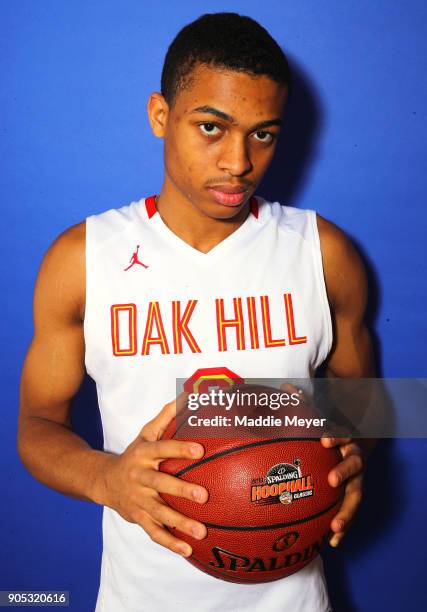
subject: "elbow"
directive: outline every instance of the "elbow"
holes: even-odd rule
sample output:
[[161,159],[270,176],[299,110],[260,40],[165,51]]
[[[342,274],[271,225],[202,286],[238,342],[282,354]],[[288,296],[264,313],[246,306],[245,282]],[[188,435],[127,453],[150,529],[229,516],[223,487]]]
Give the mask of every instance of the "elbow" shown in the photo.
[[30,457],[31,453],[29,448],[28,437],[26,434],[27,426],[24,419],[20,418],[18,422],[17,434],[16,439],[16,444],[17,454],[22,464],[26,469],[30,471]]

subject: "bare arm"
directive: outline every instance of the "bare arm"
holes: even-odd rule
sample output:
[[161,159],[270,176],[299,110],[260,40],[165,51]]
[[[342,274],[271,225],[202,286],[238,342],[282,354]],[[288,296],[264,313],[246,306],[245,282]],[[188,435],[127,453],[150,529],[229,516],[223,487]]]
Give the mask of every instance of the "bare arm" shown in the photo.
[[334,377],[375,377],[370,335],[364,318],[367,300],[367,282],[365,269],[358,253],[350,241],[340,229],[330,222],[318,215],[318,225],[322,248],[322,253],[328,297],[331,308],[334,330],[334,342],[326,363],[327,367],[327,374]]
[[[325,279],[334,330],[334,339],[332,348],[326,362],[326,373],[328,377],[359,378],[376,377],[370,336],[365,320],[365,314],[367,299],[367,284],[366,273],[360,257],[351,242],[337,226],[318,215],[318,225],[321,244]],[[335,534],[330,541],[334,547],[338,544],[352,520],[361,500],[363,472],[365,460],[376,444],[376,440],[371,438],[353,440],[349,438],[325,439],[321,441],[326,446],[339,446],[343,460],[328,476],[329,483],[335,487],[345,482],[345,495],[343,503],[338,513],[331,523],[331,527]]]
[[164,526],[175,526],[182,532],[200,539],[206,536],[206,526],[171,509],[160,497],[159,492],[168,493],[203,503],[208,499],[206,489],[160,472],[157,467],[165,458],[200,458],[205,450],[200,444],[174,440],[160,440],[162,433],[175,414],[177,401],[173,400],[160,411],[157,417],[145,425],[138,435],[120,455],[94,450],[71,429],[70,404],[85,375],[83,326],[85,298],[85,223],[68,228],[49,248],[42,263],[37,279],[34,297],[34,322],[35,332],[22,369],[17,444],[20,458],[31,474],[44,484],[67,495],[109,506],[130,522],[139,524],[154,541],[184,556],[191,555],[191,546],[171,534]]
[[48,486],[65,494],[84,500],[94,500],[94,482],[108,460],[108,454],[93,449],[80,437],[72,431],[70,420],[70,403],[81,384],[85,374],[84,361],[83,312],[85,300],[85,263],[84,259],[85,227],[83,223],[71,228],[58,237],[47,251],[38,274],[34,296],[34,335],[23,365],[21,379],[18,430],[18,451],[23,463],[34,477]]
[[[318,225],[322,248],[322,253],[327,290],[334,330],[334,339],[332,348],[326,362],[326,373],[327,377],[346,378],[368,378],[376,376],[375,372],[371,338],[365,320],[365,315],[368,293],[366,273],[361,259],[351,242],[337,226],[318,215]],[[375,446],[375,440],[359,440],[367,453]]]

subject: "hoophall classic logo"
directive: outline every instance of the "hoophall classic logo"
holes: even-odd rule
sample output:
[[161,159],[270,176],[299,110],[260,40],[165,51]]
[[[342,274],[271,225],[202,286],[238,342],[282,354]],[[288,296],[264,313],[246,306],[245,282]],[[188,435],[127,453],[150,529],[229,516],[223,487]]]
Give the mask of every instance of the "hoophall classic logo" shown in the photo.
[[293,463],[280,463],[271,467],[265,477],[257,478],[252,481],[251,492],[251,501],[257,503],[269,504],[280,503],[287,505],[298,499],[314,496],[314,489],[312,475],[302,473],[300,459],[296,458]]

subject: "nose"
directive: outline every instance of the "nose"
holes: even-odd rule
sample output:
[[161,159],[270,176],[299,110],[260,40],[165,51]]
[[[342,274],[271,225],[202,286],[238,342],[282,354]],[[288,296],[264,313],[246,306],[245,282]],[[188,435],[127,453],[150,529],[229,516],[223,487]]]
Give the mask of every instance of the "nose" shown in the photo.
[[240,137],[240,135],[236,135],[233,137],[229,136],[223,144],[218,161],[218,169],[224,171],[234,176],[244,175],[252,169],[252,164],[249,157],[247,149],[247,144],[244,138]]

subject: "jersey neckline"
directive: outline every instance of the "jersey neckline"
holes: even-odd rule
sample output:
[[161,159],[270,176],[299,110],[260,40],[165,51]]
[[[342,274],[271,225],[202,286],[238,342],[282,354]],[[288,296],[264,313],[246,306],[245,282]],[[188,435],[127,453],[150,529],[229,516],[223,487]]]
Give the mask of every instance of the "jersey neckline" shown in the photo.
[[256,197],[252,195],[249,201],[250,211],[243,223],[233,232],[208,251],[205,253],[192,246],[176,234],[166,225],[157,209],[155,200],[156,194],[145,198],[145,207],[150,224],[154,222],[164,238],[182,251],[201,261],[210,261],[214,258],[223,253],[243,239],[250,231],[254,223],[260,220],[260,206]]

